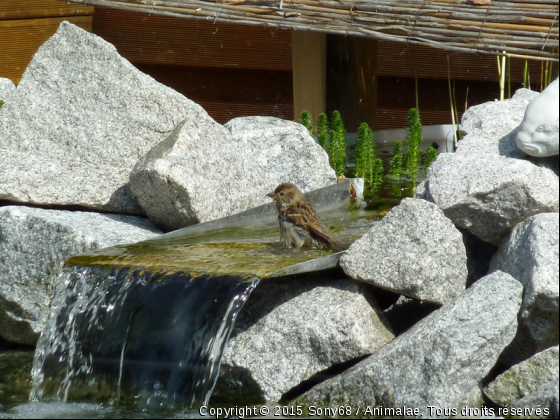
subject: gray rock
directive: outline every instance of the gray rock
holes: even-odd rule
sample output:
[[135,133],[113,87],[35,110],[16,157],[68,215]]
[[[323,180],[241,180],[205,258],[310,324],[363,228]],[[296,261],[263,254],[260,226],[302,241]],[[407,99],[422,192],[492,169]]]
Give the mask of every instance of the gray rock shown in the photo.
[[232,120],[224,127],[212,121],[200,120],[183,123],[166,139],[155,147],[140,160],[130,175],[131,187],[153,222],[166,230],[175,230],[191,224],[208,221],[231,215],[271,201],[266,195],[282,182],[293,182],[305,192],[335,183],[335,174],[329,165],[327,155],[300,124],[271,117],[247,117]]
[[15,91],[16,87],[14,83],[9,79],[0,77],[0,101],[1,101],[5,102],[11,94]]
[[461,234],[437,206],[424,200],[405,198],[400,205],[394,208],[379,222],[374,224],[368,233],[353,244],[341,259],[341,265],[348,276],[414,298],[440,304],[446,303],[459,295],[465,290],[467,277],[467,258]]
[[535,393],[540,386],[551,381],[559,382],[559,347],[555,346],[539,353],[527,360],[515,365],[505,372],[500,375],[484,389],[484,394],[494,403],[501,406],[510,406],[516,401]]
[[466,396],[493,367],[501,351],[514,337],[517,326],[516,318],[521,302],[522,286],[507,273],[496,272],[480,280],[455,300],[428,316],[407,332],[393,341],[371,356],[340,375],[315,387],[296,400],[295,404],[325,407],[351,406],[416,407],[420,412],[414,417],[450,417],[446,415],[430,414],[428,407],[449,408],[458,407]]
[[42,330],[48,314],[48,307],[57,277],[66,259],[72,255],[98,248],[144,240],[155,236],[158,232],[147,219],[132,216],[51,210],[18,206],[0,207],[0,335],[11,342],[34,345]]
[[487,154],[472,155],[447,153],[439,156],[429,169],[427,187],[429,191],[429,196],[458,227],[466,229],[486,242],[498,245],[514,226],[533,215],[546,212],[557,212],[559,207],[559,190],[558,177],[551,169],[537,167],[528,161]]
[[465,134],[464,138],[458,143],[457,153],[463,155],[497,154],[509,157],[520,158],[526,155],[516,147],[516,137],[527,106],[539,93],[526,89],[518,89],[511,99],[500,101],[488,102],[475,106],[469,107],[461,119],[462,129]]
[[245,162],[239,160],[228,131],[222,126],[212,121],[185,121],[168,137],[149,151],[146,155],[139,160],[130,175],[130,183],[132,190],[154,224],[164,230],[174,230],[199,222],[205,222],[242,211],[248,198],[245,190],[237,188],[237,180],[244,174]]
[[[560,414],[559,401],[559,396],[560,390],[558,378],[555,379],[542,384],[529,395],[512,403],[510,413],[519,416],[522,418],[537,418],[558,419]],[[516,413],[514,414],[512,410],[516,410]]]
[[[292,121],[287,121],[272,117],[240,117],[230,121],[224,125],[231,133],[235,143],[239,144],[239,150],[244,158],[249,162],[248,174],[243,182],[250,182],[256,194],[271,192],[278,185],[283,182],[290,182],[295,184],[304,192],[321,188],[336,182],[336,176],[334,170],[330,167],[327,154],[309,134],[308,130],[300,124]],[[268,197],[258,196],[257,201],[258,205],[270,202]],[[356,195],[360,196],[361,192],[359,187]]]
[[450,417],[454,419],[469,418],[496,418],[494,413],[487,413],[483,412],[482,407],[486,405],[484,399],[483,393],[478,384],[477,384],[464,396],[458,404],[458,411],[457,415]]
[[2,160],[0,167],[0,199],[26,203],[68,205],[77,205],[121,213],[143,213],[128,185],[129,173],[139,158],[174,130],[178,123],[186,118],[197,121],[209,119],[205,111],[198,105],[139,71],[117,53],[115,47],[102,39],[67,22],[63,22],[56,33],[38,50],[25,72],[16,90],[0,112],[0,153]]
[[430,201],[426,195],[427,187],[427,179],[424,179],[418,183],[415,189],[414,190],[412,199],[413,198],[422,199]]
[[393,336],[380,319],[379,310],[369,294],[365,285],[347,280],[307,280],[295,285],[292,281],[277,282],[265,279],[253,293],[240,315],[223,356],[220,377],[212,398],[230,401],[276,402],[288,391],[313,375],[334,365],[371,354],[392,340]]
[[505,353],[503,359],[507,363],[518,362],[545,348],[558,344],[559,339],[559,213],[544,213],[532,217],[516,226],[500,246],[491,263],[490,271],[500,270],[509,273],[524,285],[524,293],[522,309],[519,315],[520,328],[516,337],[512,344]]

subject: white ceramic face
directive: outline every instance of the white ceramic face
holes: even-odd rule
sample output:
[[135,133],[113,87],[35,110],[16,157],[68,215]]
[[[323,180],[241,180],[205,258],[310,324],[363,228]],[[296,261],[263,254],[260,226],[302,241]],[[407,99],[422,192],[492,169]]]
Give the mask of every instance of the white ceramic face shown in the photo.
[[518,147],[527,154],[532,156],[543,157],[555,155],[559,154],[559,106],[558,79],[553,82],[538,96],[528,105],[516,141]]

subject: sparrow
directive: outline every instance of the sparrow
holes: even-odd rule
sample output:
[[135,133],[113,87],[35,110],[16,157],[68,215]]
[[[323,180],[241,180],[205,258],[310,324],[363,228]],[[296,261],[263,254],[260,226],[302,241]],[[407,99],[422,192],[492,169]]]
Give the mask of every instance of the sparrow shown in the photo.
[[282,183],[272,192],[266,195],[275,200],[277,209],[281,235],[280,238],[281,245],[286,248],[319,248],[328,249],[339,252],[345,249],[333,233],[322,220],[310,204],[305,198],[302,192],[293,183]]

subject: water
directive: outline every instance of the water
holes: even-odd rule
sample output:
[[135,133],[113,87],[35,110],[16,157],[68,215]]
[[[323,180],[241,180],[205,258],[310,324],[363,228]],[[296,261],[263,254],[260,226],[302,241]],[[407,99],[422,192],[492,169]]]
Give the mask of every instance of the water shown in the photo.
[[33,387],[31,394],[31,401],[99,401],[145,409],[187,407],[194,407],[207,403],[218,375],[221,356],[237,315],[259,280],[253,277],[203,275],[194,277],[182,272],[152,271],[138,268],[99,266],[69,266],[63,273],[53,300],[49,319],[37,347],[32,371]]

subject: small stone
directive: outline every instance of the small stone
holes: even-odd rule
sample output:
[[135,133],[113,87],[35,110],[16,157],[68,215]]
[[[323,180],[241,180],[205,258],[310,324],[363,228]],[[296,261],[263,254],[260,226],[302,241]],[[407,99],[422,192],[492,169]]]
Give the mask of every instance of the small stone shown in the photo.
[[212,121],[202,119],[183,123],[165,140],[156,146],[138,162],[131,174],[130,179],[132,189],[154,224],[165,230],[175,230],[195,223],[204,222],[232,215],[272,201],[266,195],[283,182],[293,182],[304,192],[320,188],[335,183],[335,174],[328,162],[328,156],[301,124],[270,117],[246,117],[233,119],[224,127]]
[[15,91],[16,87],[14,83],[9,79],[0,77],[0,101],[6,102],[6,101],[11,94]]
[[461,126],[465,135],[458,143],[457,154],[477,156],[483,154],[500,155],[513,158],[521,158],[526,155],[516,146],[516,137],[527,106],[539,93],[526,89],[518,89],[511,99],[487,102],[479,105],[469,107],[462,117]]

